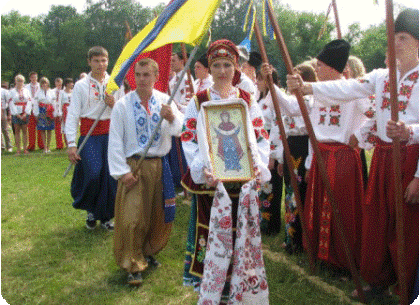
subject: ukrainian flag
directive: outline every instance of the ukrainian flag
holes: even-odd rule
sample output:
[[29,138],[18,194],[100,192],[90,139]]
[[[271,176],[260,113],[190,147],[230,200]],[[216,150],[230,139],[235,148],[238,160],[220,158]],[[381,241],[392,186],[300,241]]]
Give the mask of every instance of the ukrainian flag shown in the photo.
[[273,5],[272,0],[263,0],[262,10],[263,20],[263,35],[266,36],[270,36],[268,37],[272,40],[275,39],[274,29],[273,28],[269,21],[268,7],[271,6],[273,9]]
[[249,40],[251,40],[255,22],[256,18],[256,12],[253,0],[250,0],[248,6],[244,19],[242,27],[243,31],[246,32],[246,38]]
[[195,46],[200,43],[204,35],[210,26],[216,10],[222,0],[172,0],[161,14],[149,23],[146,27],[130,40],[123,50],[112,71],[110,79],[107,86],[106,92],[111,93],[119,89],[128,70],[137,57],[142,53],[154,50],[167,44],[174,43],[181,43],[181,42]]

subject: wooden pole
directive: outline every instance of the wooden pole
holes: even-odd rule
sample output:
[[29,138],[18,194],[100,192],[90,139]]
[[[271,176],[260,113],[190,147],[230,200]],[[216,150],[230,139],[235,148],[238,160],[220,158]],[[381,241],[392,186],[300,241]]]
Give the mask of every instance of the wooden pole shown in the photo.
[[338,11],[337,9],[336,0],[332,0],[332,3],[334,12],[336,28],[337,33],[337,37],[338,39],[342,39],[341,29],[339,20]]
[[[321,154],[309,116],[301,91],[293,91],[297,98],[302,115],[314,152],[324,186],[331,204],[334,215],[333,220],[338,230],[337,230],[344,247],[346,257],[359,297],[362,302],[365,302],[365,296],[361,284],[360,279],[351,250],[347,241],[346,234],[338,208],[338,205],[336,200],[328,177],[325,163]],[[268,9],[269,17],[276,35],[276,39],[286,67],[289,74],[293,74],[293,65],[282,34],[275,17],[273,9],[269,1],[267,7]]]
[[[397,246],[398,268],[397,272],[400,291],[400,303],[404,305],[409,304],[409,300],[407,284],[406,266],[404,228],[403,205],[404,204],[402,186],[401,161],[400,140],[397,138],[393,138],[393,163],[395,187],[395,198],[397,241],[398,242]],[[391,119],[396,122],[398,122],[398,108],[397,77],[396,66],[395,43],[395,35],[393,9],[393,0],[386,0],[386,20],[388,44],[388,60],[389,76],[390,92],[391,114]]]
[[[316,258],[312,250],[312,240],[308,236],[306,224],[304,220],[304,216],[303,207],[297,180],[296,175],[294,172],[294,166],[291,155],[290,148],[287,141],[287,136],[285,130],[284,125],[281,118],[282,118],[279,102],[275,89],[272,76],[270,73],[268,76],[268,83],[277,119],[276,121],[280,131],[282,141],[284,148],[286,160],[294,193],[299,215],[301,220],[302,232],[304,237],[309,244],[308,251],[309,261],[311,274],[315,274]],[[254,25],[255,36],[259,47],[263,63],[269,63],[261,32],[259,26],[257,18]]]
[[[194,89],[192,79],[191,73],[188,67],[187,69],[187,76],[189,84],[189,89],[190,87],[191,94],[194,94]],[[184,43],[181,43],[181,46],[183,58],[184,64],[186,64],[188,59],[188,58],[185,45]]]
[[[180,142],[178,138],[175,139],[179,163],[181,176],[185,175],[184,174],[183,162],[182,157],[182,150]],[[194,94],[194,89],[191,74],[189,67],[185,67],[186,69],[187,77],[189,84],[189,89],[192,95]],[[184,65],[187,65],[188,59],[186,48],[184,43],[181,43],[182,56],[183,58]],[[187,197],[187,192],[185,188],[184,191],[184,196]]]

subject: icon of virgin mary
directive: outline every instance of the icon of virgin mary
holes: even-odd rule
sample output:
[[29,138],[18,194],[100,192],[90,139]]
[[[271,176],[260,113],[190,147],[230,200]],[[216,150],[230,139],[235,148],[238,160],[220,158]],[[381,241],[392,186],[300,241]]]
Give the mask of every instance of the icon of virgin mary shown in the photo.
[[230,120],[230,112],[225,111],[220,114],[221,122],[218,127],[214,129],[217,135],[218,141],[218,151],[217,155],[224,161],[225,167],[225,171],[231,171],[235,170],[239,172],[242,168],[240,164],[240,161],[244,154],[241,146],[237,136],[240,130],[240,126],[236,127]]

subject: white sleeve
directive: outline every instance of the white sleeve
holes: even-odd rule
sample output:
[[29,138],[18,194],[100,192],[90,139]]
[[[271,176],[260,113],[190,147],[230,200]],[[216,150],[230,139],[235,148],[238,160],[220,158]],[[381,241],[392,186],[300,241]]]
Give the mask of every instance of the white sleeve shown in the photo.
[[34,116],[38,117],[39,115],[39,99],[40,99],[39,95],[41,91],[40,89],[35,95],[33,99],[32,100],[32,109]]
[[308,155],[306,159],[305,160],[305,167],[308,171],[310,169],[313,157],[314,152],[312,146],[311,141],[308,141]]
[[372,98],[364,98],[356,101],[356,105],[359,112],[363,114],[366,118],[362,124],[357,128],[354,134],[358,140],[358,146],[363,149],[367,150],[371,150],[374,145],[374,137],[376,133],[376,115],[375,100]]
[[25,112],[28,116],[31,115],[32,109],[33,111],[34,105],[35,103],[33,98],[30,97],[30,95],[28,95],[28,100],[25,108]]
[[76,83],[72,92],[72,101],[68,108],[68,112],[65,124],[65,132],[69,147],[77,147],[76,140],[77,130],[79,122],[81,111],[82,100],[83,96],[82,87],[80,83]]
[[14,99],[10,96],[9,99],[9,103],[10,113],[11,115],[15,115],[19,114],[17,112],[17,110]]
[[182,129],[181,139],[185,157],[188,165],[190,169],[191,176],[195,184],[205,184],[204,167],[204,159],[200,153],[200,151],[197,139],[197,128],[198,110],[196,107],[196,101],[194,96],[190,101],[186,109],[184,117],[184,121]]
[[125,126],[124,117],[125,113],[124,108],[122,103],[116,103],[111,113],[111,117],[109,133],[108,156],[108,163],[111,176],[116,180],[117,180],[127,173],[131,172],[131,168],[126,161],[126,157],[124,151],[124,130]]
[[279,163],[283,164],[284,160],[283,159],[284,148],[279,129],[279,126],[276,124],[274,124],[270,132],[270,140],[271,144],[270,149],[270,158],[277,160]]
[[368,74],[367,74],[360,78],[356,79],[352,79],[320,82],[312,83],[313,94],[316,100],[326,106],[330,106],[336,104],[341,101],[343,102],[347,102],[362,98],[367,98],[375,93],[376,82],[380,74],[386,73],[386,70],[375,70]]
[[411,129],[410,136],[408,141],[408,145],[414,144],[418,144],[419,142],[419,124],[417,123],[415,124],[410,124],[409,127]]
[[180,111],[174,102],[172,102],[170,106],[175,117],[172,123],[167,122],[169,121],[163,120],[162,123],[162,131],[167,132],[171,135],[177,137],[179,137],[182,129],[184,117],[183,113]]
[[251,126],[254,132],[250,132],[250,144],[255,164],[261,172],[261,177],[262,183],[268,182],[271,178],[271,174],[268,168],[269,159],[270,153],[270,145],[268,132],[264,128],[264,122],[262,113],[260,108],[256,101],[252,101],[249,109],[249,113],[251,122]]

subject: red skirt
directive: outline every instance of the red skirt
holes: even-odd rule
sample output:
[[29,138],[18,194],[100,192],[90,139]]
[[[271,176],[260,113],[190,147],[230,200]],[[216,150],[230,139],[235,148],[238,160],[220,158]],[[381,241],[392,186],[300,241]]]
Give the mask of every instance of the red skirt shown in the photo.
[[[360,156],[358,151],[346,145],[338,143],[319,143],[320,150],[326,165],[328,178],[329,179],[342,221],[344,233],[347,238],[347,242],[357,265],[360,263],[360,259],[362,216],[362,212],[361,205],[363,197],[363,186],[362,169]],[[312,253],[322,260],[341,268],[350,270],[345,252],[344,244],[340,236],[339,229],[335,222],[335,216],[333,212],[331,203],[322,180],[318,164],[314,155],[309,175],[309,179],[304,208],[304,217],[308,230],[308,236],[311,241]],[[304,238],[304,246],[307,250],[310,243]]]
[[[372,159],[366,196],[363,208],[363,233],[362,242],[361,275],[370,284],[387,287],[395,283],[397,279],[397,247],[395,197],[393,162],[392,151],[392,144],[379,141],[376,146]],[[418,204],[403,203],[405,248],[406,270],[409,287],[412,288],[418,264],[419,232],[419,208]],[[417,169],[418,161],[419,147],[417,143],[409,146],[401,145],[402,189],[404,193],[408,185],[412,180]]]

